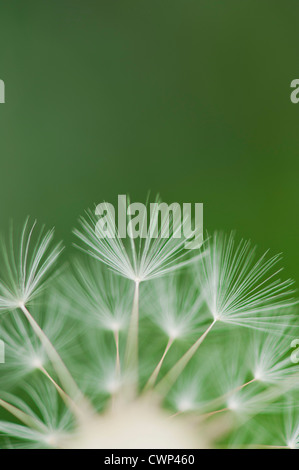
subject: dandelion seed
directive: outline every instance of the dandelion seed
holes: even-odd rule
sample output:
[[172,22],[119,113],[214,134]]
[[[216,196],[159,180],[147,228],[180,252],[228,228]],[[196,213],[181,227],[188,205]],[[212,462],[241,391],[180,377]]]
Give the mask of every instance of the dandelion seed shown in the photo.
[[209,333],[212,329],[216,321],[215,319],[210,325],[204,332],[188,350],[177,362],[162,380],[158,384],[156,388],[157,393],[162,394],[160,395],[165,396],[171,388],[185,368],[196,352]]
[[161,359],[152,374],[145,388],[147,390],[153,387],[155,383],[165,358],[174,341],[184,337],[198,329],[199,319],[199,311],[202,304],[202,300],[197,287],[188,276],[184,278],[184,282],[179,276],[172,275],[150,284],[150,294],[145,301],[151,306],[149,318],[161,328],[168,337],[168,342]]
[[145,297],[144,304],[148,304],[148,316],[154,323],[158,325],[161,329],[169,338],[174,340],[186,337],[192,333],[193,334],[206,319],[201,310],[203,302],[200,292],[192,277],[185,272],[184,277],[176,275],[168,276],[148,284],[149,294]]
[[291,362],[289,357],[290,343],[289,335],[284,334],[283,329],[280,338],[278,342],[277,337],[263,332],[254,332],[251,348],[252,348],[253,362],[252,371],[256,380],[267,383],[275,383],[278,381],[283,380],[290,376],[295,372],[296,368]]
[[[3,367],[5,371],[1,376],[0,381],[0,385],[11,386],[21,380],[41,366],[48,366],[49,360],[46,351],[41,342],[24,316],[17,312],[11,312],[9,316],[5,316],[0,325],[0,338],[5,342],[6,363]],[[43,313],[40,312],[39,305],[33,303],[31,307],[35,317],[48,338],[54,343],[57,349],[66,354],[76,349],[74,342],[75,333],[73,329],[66,320],[65,316],[61,315],[60,310],[54,298],[49,296],[43,298],[45,307]]]
[[73,305],[69,315],[76,318],[83,323],[101,329],[105,329],[114,333],[126,329],[129,322],[131,310],[131,295],[133,295],[133,287],[130,282],[108,270],[104,270],[101,264],[93,260],[89,260],[85,263],[74,260],[72,274],[63,279],[61,290],[64,294],[66,292],[72,300]]
[[[221,322],[264,330],[266,324],[270,328],[269,318],[279,308],[294,306],[295,300],[289,296],[295,292],[289,288],[294,282],[290,280],[282,281],[276,277],[282,269],[272,272],[281,257],[275,256],[266,261],[265,255],[255,261],[255,248],[251,249],[249,242],[242,242],[235,248],[234,240],[232,235],[227,239],[221,235],[216,234],[208,246],[206,255],[198,265],[198,273],[202,293],[214,320],[206,330],[189,349],[185,354],[173,367],[156,389],[164,395],[177,379],[211,330],[217,322]],[[282,313],[281,315],[275,317],[275,327],[285,327],[289,324],[290,318]]]
[[[39,380],[32,385],[25,388],[28,395],[34,401],[37,412],[32,409],[22,400],[8,394],[9,404],[5,405],[5,408],[12,413],[25,424],[25,426],[11,423],[0,422],[0,430],[5,433],[27,441],[26,448],[30,447],[35,448],[56,447],[59,442],[73,429],[73,419],[71,413],[67,410],[61,411],[58,397],[55,390],[51,385]],[[0,405],[2,404],[0,399]]]
[[295,292],[291,287],[294,282],[290,280],[282,281],[277,277],[282,269],[276,267],[281,258],[279,254],[266,260],[266,254],[256,259],[256,247],[251,248],[249,241],[242,241],[236,246],[233,235],[228,238],[221,234],[215,234],[212,241],[208,241],[207,253],[199,266],[198,273],[203,296],[215,321],[219,321],[237,325],[260,329],[270,328],[269,319],[275,313],[275,327],[288,326],[289,318],[282,310],[280,316],[277,309],[289,307],[296,301],[290,296]]
[[[104,231],[102,226],[97,229],[97,220],[90,210],[86,218],[80,217],[81,230],[76,229],[74,233],[87,248],[82,249],[119,274],[135,282],[135,288],[131,317],[127,342],[127,348],[125,360],[125,368],[131,368],[137,375],[138,365],[138,335],[139,313],[139,283],[164,275],[189,264],[192,260],[189,252],[185,248],[185,238],[177,235],[182,233],[184,220],[177,224],[172,223],[169,228],[169,217],[163,217],[159,228],[159,219],[157,215],[158,207],[153,211],[149,223],[149,228],[145,237],[138,237],[138,239],[131,237],[127,245],[118,234],[114,237],[115,221],[108,210],[107,217],[107,226]],[[147,227],[146,213],[144,213],[141,224],[141,232],[143,232],[143,227]],[[156,232],[158,236],[154,238],[150,235]]]
[[33,243],[33,234],[36,223],[29,229],[27,220],[21,235],[20,247],[18,256],[15,255],[14,239],[11,233],[10,242],[10,249],[6,251],[5,246],[2,252],[7,281],[0,281],[0,309],[5,310],[12,310],[18,308],[25,316],[32,328],[34,332],[41,342],[45,350],[56,370],[62,382],[71,395],[77,398],[82,396],[72,377],[55,348],[45,333],[30,313],[26,305],[35,296],[41,291],[45,284],[46,277],[61,252],[61,244],[53,248],[50,247],[53,236],[53,230],[45,233],[43,230],[36,234],[36,239]]
[[[161,276],[176,270],[183,266],[190,264],[190,250],[185,250],[185,244],[186,240],[183,236],[177,237],[182,231],[184,220],[179,224],[174,225],[172,222],[174,217],[162,217],[161,225],[159,228],[159,219],[157,216],[158,207],[151,215],[146,237],[130,238],[128,243],[117,235],[108,237],[106,233],[110,234],[114,233],[114,220],[108,211],[107,221],[108,227],[104,232],[103,228],[96,230],[97,220],[91,211],[86,213],[86,218],[82,217],[79,219],[81,230],[74,230],[75,234],[87,248],[79,248],[96,258],[121,275],[138,283]],[[141,226],[148,224],[144,213]],[[157,237],[150,236],[157,231]]]
[[186,376],[180,377],[175,387],[170,393],[168,398],[169,404],[177,410],[176,414],[172,416],[178,415],[182,413],[186,413],[203,409],[206,403],[205,392],[206,392],[205,388],[207,387],[208,376],[205,370],[202,370],[199,377],[197,368],[193,368],[190,373]]
[[299,449],[299,417],[298,408],[294,413],[294,401],[289,401],[289,405],[288,410],[284,417],[284,424],[283,428],[284,430],[285,442],[290,449]]
[[27,219],[21,234],[21,241],[19,251],[15,252],[13,232],[11,228],[9,245],[7,248],[4,240],[2,243],[2,279],[0,282],[0,310],[9,310],[17,308],[21,305],[25,305],[44,288],[46,278],[62,250],[61,243],[51,248],[54,232],[53,230],[45,232],[43,228],[39,233],[35,233],[36,221],[30,229]]

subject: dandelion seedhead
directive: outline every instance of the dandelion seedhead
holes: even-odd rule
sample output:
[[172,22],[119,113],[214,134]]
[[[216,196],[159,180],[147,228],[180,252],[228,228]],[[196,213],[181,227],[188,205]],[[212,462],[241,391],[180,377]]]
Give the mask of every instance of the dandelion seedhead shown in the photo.
[[61,271],[58,260],[62,245],[53,245],[53,231],[39,233],[35,223],[31,228],[27,220],[18,241],[11,232],[9,244],[1,245],[2,263],[0,267],[0,339],[5,347],[5,361],[0,362],[0,448],[7,448],[275,448],[299,448],[299,419],[296,401],[299,379],[298,363],[291,360],[293,340],[299,337],[297,305],[291,280],[281,280],[280,256],[258,256],[248,241],[236,243],[234,235],[215,234],[196,250],[187,250],[183,238],[175,237],[178,224],[164,237],[167,222],[162,219],[158,229],[154,212],[139,219],[139,231],[145,225],[151,229],[144,237],[125,239],[114,231],[114,220],[108,215],[104,226],[96,227],[96,220],[91,212],[80,220],[80,230],[75,231],[81,249]]

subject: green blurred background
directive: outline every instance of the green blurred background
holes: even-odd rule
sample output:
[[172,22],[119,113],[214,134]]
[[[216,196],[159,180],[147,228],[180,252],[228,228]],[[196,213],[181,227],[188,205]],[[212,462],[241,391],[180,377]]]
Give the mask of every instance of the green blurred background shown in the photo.
[[0,229],[6,230],[10,217],[21,223],[28,214],[50,226],[55,225],[58,236],[71,243],[71,229],[84,209],[104,200],[115,202],[117,194],[130,193],[133,200],[144,201],[148,191],[157,192],[168,202],[204,202],[206,229],[236,229],[240,236],[251,238],[263,248],[284,253],[287,274],[299,280],[298,236],[299,232],[298,203],[299,199],[299,106],[290,102],[290,82],[299,76],[299,0],[276,2],[272,0],[204,0],[50,0],[11,0],[0,5],[0,77],[6,83],[6,104],[0,106],[0,148],[1,168],[0,201]]

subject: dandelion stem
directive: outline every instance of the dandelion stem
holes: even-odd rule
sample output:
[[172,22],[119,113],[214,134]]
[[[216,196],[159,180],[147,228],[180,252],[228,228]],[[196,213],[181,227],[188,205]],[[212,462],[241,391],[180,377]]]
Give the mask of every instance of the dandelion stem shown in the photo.
[[165,358],[170,348],[173,343],[174,339],[173,338],[169,338],[169,340],[164,351],[162,356],[158,364],[154,370],[147,383],[145,386],[144,391],[147,391],[154,387],[155,384],[161,368]]
[[33,329],[35,333],[40,340],[44,347],[57,373],[60,380],[68,394],[75,400],[82,400],[82,403],[86,401],[78,387],[64,363],[60,356],[51,342],[47,336],[32,316],[24,304],[20,304],[19,308],[20,308],[26,317]]
[[44,431],[44,429],[42,425],[36,418],[32,417],[13,405],[1,399],[0,400],[0,406],[1,406],[17,418],[26,425],[32,429],[34,429],[40,431]]
[[125,357],[125,368],[131,372],[135,374],[134,380],[135,382],[135,388],[137,388],[138,372],[138,338],[139,316],[139,281],[135,281],[135,289],[131,317],[128,334],[127,341]]
[[223,401],[225,399],[233,394],[234,394],[243,389],[252,383],[256,382],[257,380],[258,379],[254,378],[253,379],[231,390],[226,393],[220,397],[215,400],[215,401],[219,402],[219,400]]
[[46,370],[43,366],[40,366],[39,369],[51,382],[53,384],[63,400],[77,418],[78,420],[82,421],[83,419],[84,414],[82,409],[78,407],[78,405],[72,400],[70,396],[65,393],[65,392],[57,383]]
[[[212,407],[216,407],[218,405],[222,404],[224,400],[225,400],[232,395],[243,389],[249,385],[257,381],[255,378],[251,380],[229,391],[223,395],[213,400],[207,405],[208,409]],[[200,415],[201,417],[203,416],[207,416],[208,414],[215,413],[213,410],[211,413],[207,413],[207,415]]]
[[[244,388],[250,384],[256,381],[257,379],[255,378],[245,383],[238,387],[234,390],[232,391],[235,392],[236,392]],[[231,393],[230,391],[229,393]]]
[[221,408],[223,409],[213,411],[202,415],[201,414],[200,418],[209,418],[209,417],[214,415],[220,413],[227,411],[229,411],[229,408]]
[[114,331],[114,336],[116,348],[116,363],[115,368],[116,366],[116,373],[118,377],[120,374],[120,362],[119,345],[119,331],[117,330]]
[[163,396],[165,396],[176,381],[195,353],[215,324],[216,320],[214,320],[204,333],[199,337],[196,341],[188,350],[179,360],[166,375],[158,384],[156,388],[157,392]]

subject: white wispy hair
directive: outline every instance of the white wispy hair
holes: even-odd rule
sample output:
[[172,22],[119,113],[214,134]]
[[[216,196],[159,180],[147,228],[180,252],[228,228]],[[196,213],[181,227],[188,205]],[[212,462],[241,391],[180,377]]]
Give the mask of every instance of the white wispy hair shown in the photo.
[[[158,392],[165,395],[181,374],[200,346],[216,324],[231,324],[264,331],[275,330],[279,332],[294,320],[294,315],[289,313],[288,308],[298,302],[290,296],[295,292],[290,287],[294,282],[290,280],[281,281],[277,276],[281,269],[273,270],[281,256],[278,255],[266,260],[264,255],[256,260],[255,254],[256,248],[250,248],[250,242],[241,241],[236,247],[233,234],[228,237],[216,233],[212,239],[208,239],[204,257],[197,264],[196,269],[202,295],[213,319],[211,323],[203,333],[177,362],[157,386]],[[272,317],[275,316],[275,322],[271,322]]]
[[284,416],[284,429],[285,441],[287,445],[290,449],[299,449],[299,417],[298,406],[296,411],[294,412],[293,406],[290,406],[287,415]]
[[[282,412],[283,406],[276,399],[295,387],[295,378],[292,382],[296,369],[286,373],[282,370],[264,377],[256,377],[253,372],[256,358],[252,343],[243,330],[239,329],[236,333],[225,332],[221,339],[221,351],[218,347],[217,339],[208,341],[202,348],[200,358],[193,358],[191,373],[186,371],[179,379],[172,392],[170,390],[170,396],[175,393],[174,398],[175,406],[179,412],[193,410],[206,416],[230,411],[239,416],[244,417],[258,413],[270,406],[272,412]],[[281,351],[284,359],[286,351],[282,346]],[[196,388],[193,384],[197,384],[198,395],[195,392]],[[274,336],[273,342],[277,341],[277,336]],[[285,364],[286,371],[290,364]],[[277,357],[277,362],[283,359]],[[265,385],[268,387],[265,392]]]
[[254,381],[246,383],[245,386],[240,387],[224,395],[225,399],[225,403],[222,411],[227,411],[231,412],[240,420],[239,423],[245,422],[253,417],[258,415],[260,416],[268,414],[276,415],[284,412],[285,405],[282,400],[282,397],[287,396],[294,388],[294,383],[285,379],[275,384],[271,384],[266,388],[261,387],[258,382]]
[[210,372],[209,378],[210,384],[210,389],[209,393],[211,398],[210,402],[207,402],[207,410],[211,412],[223,409],[237,408],[237,403],[241,403],[242,396],[242,402],[255,395],[261,388],[259,384],[254,384],[254,378],[251,373],[249,365],[250,361],[248,357],[248,346],[245,333],[237,329],[236,333],[228,332],[221,339],[221,351],[217,347],[217,342],[209,342],[212,344],[206,346],[205,354],[199,363],[199,375],[204,370],[206,375],[208,367]]
[[133,285],[126,279],[105,268],[95,260],[91,259],[86,260],[74,260],[72,273],[67,275],[62,283],[62,289],[72,300],[72,309],[69,310],[71,316],[74,316],[84,323],[94,327],[105,329],[115,332],[125,329],[128,324],[132,307],[133,289]]
[[210,365],[215,359],[215,354],[211,353],[212,357],[204,356],[204,361],[195,361],[192,365],[178,380],[175,385],[171,390],[166,400],[169,405],[176,410],[177,413],[187,413],[194,412],[205,413],[205,411],[211,407],[210,403],[214,397],[210,394],[213,392],[213,386],[210,375],[211,375],[211,370]]
[[226,338],[221,341],[221,351],[217,347],[217,341],[211,341],[202,348],[200,358],[194,358],[190,368],[179,378],[176,384],[170,392],[167,399],[179,414],[194,412],[200,418],[207,418],[220,413],[233,414],[238,420],[239,424],[256,415],[268,412],[274,414],[283,413],[285,406],[281,398],[289,395],[298,386],[298,376],[295,368],[292,374],[276,374],[269,378],[265,378],[264,382],[253,376],[252,367],[255,358],[251,342],[243,331],[239,330],[237,334],[228,334]]
[[51,448],[56,447],[63,438],[67,436],[72,429],[74,422],[72,414],[65,406],[53,386],[41,378],[30,382],[32,384],[24,386],[24,391],[28,398],[28,401],[32,401],[32,406],[28,405],[22,398],[18,398],[16,395],[1,393],[0,405],[3,405],[3,399],[5,399],[5,405],[9,411],[17,417],[24,424],[17,424],[0,420],[0,432],[5,433],[9,437],[18,440],[17,447],[32,448]]
[[[107,237],[107,233],[114,233],[114,220],[109,212],[107,215],[107,227],[104,233],[102,226],[95,228],[98,221],[92,211],[86,211],[86,217],[79,218],[80,229],[75,229],[74,233],[86,247],[79,246],[79,248],[105,264],[110,268],[123,276],[136,282],[140,282],[162,276],[180,268],[190,263],[195,254],[199,257],[197,250],[189,250],[185,249],[185,245],[186,239],[181,234],[183,229],[184,219],[177,225],[173,224],[174,215],[167,217],[162,218],[161,225],[159,228],[158,209],[156,205],[154,210],[151,214],[146,237],[131,238],[127,243],[116,232],[115,237]],[[155,232],[156,230],[159,235],[154,239],[150,234]],[[144,215],[142,225],[148,226]]]
[[[25,377],[36,370],[49,367],[50,361],[43,345],[22,313],[18,311],[13,311],[9,315],[3,316],[0,326],[0,337],[5,345],[5,364],[2,365],[2,373],[0,379],[0,387],[10,387],[16,384],[21,380],[25,380]],[[76,343],[74,340],[77,334],[73,326],[66,315],[62,315],[60,309],[63,304],[57,302],[56,296],[46,296],[37,302],[33,302],[32,310],[36,319],[44,332],[59,351],[66,357],[71,357],[77,349]],[[41,305],[47,305],[41,310]]]
[[161,279],[152,281],[148,286],[147,295],[145,293],[143,303],[145,312],[148,316],[169,338],[173,340],[184,337],[197,331],[204,320],[204,316],[199,314],[203,303],[198,286],[185,270],[184,277],[174,273]]
[[[128,372],[123,369],[124,357],[123,346],[120,349],[118,358],[115,345],[109,341],[109,336],[105,331],[95,330],[93,332],[87,331],[83,333],[81,340],[82,345],[81,350],[81,358],[76,359],[76,377],[81,389],[86,391],[89,397],[93,398],[100,409],[103,406],[108,395],[113,396],[121,391],[122,387],[130,382],[132,378]],[[86,361],[90,365],[86,370]]]
[[21,232],[20,243],[15,244],[14,236],[12,227],[10,234],[8,244],[2,239],[1,246],[1,256],[2,258],[0,282],[0,310],[10,310],[26,304],[35,296],[40,292],[44,285],[46,277],[62,250],[62,244],[52,245],[54,230],[45,231],[44,226],[36,232],[36,221],[29,227],[29,220],[27,219]]
[[[36,223],[35,222],[30,229],[27,220],[22,231],[17,254],[12,229],[8,248],[3,242],[3,249],[2,253],[4,271],[2,273],[2,280],[5,276],[5,281],[0,281],[0,310],[13,311],[11,310],[20,309],[28,321],[34,332],[41,342],[58,376],[66,391],[64,396],[72,396],[78,401],[83,399],[81,392],[78,388],[58,352],[45,333],[28,310],[27,303],[33,299],[44,288],[46,280],[49,280],[49,271],[58,257],[62,249],[61,244],[51,247],[51,243],[53,238],[53,230],[47,231],[43,228],[33,236],[34,230]],[[49,374],[44,369],[45,375]],[[52,380],[51,375],[48,379]]]
[[291,362],[290,357],[290,345],[292,336],[290,336],[290,331],[282,331],[279,340],[276,335],[272,335],[268,333],[253,331],[250,348],[252,353],[248,355],[251,357],[251,369],[255,380],[266,383],[275,383],[292,376],[296,371],[296,365]]
[[233,233],[229,237],[217,232],[207,243],[206,255],[198,265],[198,275],[202,293],[214,320],[237,325],[267,330],[271,327],[269,320],[275,311],[275,326],[280,327],[288,325],[290,319],[284,310],[278,310],[292,305],[296,302],[292,296],[295,290],[291,289],[293,281],[289,279],[285,281],[281,281],[278,276],[283,268],[275,268],[282,256],[276,255],[268,259],[265,254],[259,258],[256,257],[256,247],[252,247],[249,241],[242,241],[236,246]]
[[3,372],[0,379],[0,385],[3,386],[3,381],[5,381],[5,385],[15,384],[20,380],[40,366],[47,364],[47,357],[43,347],[26,320],[18,314],[13,312],[8,321],[4,321],[0,326],[0,336],[5,345],[5,357],[6,363],[2,366]]
[[[247,386],[240,387],[240,388],[227,396],[226,407],[237,415],[243,420],[248,419],[253,416],[269,413],[277,414],[278,413],[284,412],[285,404],[283,400],[284,397],[289,395],[296,387],[295,381],[290,380],[288,378],[270,384],[267,388],[260,387],[258,382],[254,381]],[[297,378],[297,385],[298,383],[298,376]]]
[[239,422],[239,425],[230,438],[229,448],[250,448],[273,449],[299,449],[299,418],[298,407],[295,399],[288,395],[281,402],[280,413],[273,413],[271,408],[269,411],[269,403],[262,404],[263,408],[260,413],[249,415]]
[[[143,233],[144,227],[148,227],[145,237],[139,236],[135,238],[129,235],[129,240],[123,241],[118,232],[115,231],[115,221],[111,213],[107,210],[105,230],[102,225],[98,226],[98,221],[92,211],[87,211],[86,218],[81,217],[79,221],[81,228],[74,230],[74,234],[83,242],[84,247],[77,247],[103,263],[121,276],[134,281],[135,287],[126,352],[126,369],[135,370],[136,379],[132,393],[136,393],[138,370],[138,340],[139,318],[139,283],[162,276],[190,264],[203,256],[203,250],[189,250],[185,248],[186,241],[183,228],[186,221],[180,219],[179,223],[175,222],[175,214],[162,217],[159,225],[159,214],[158,203],[150,213],[150,219],[148,224],[146,211],[143,213],[140,232]],[[158,365],[154,375],[160,370]],[[156,232],[157,238],[151,235]],[[174,211],[178,210],[177,206]]]

